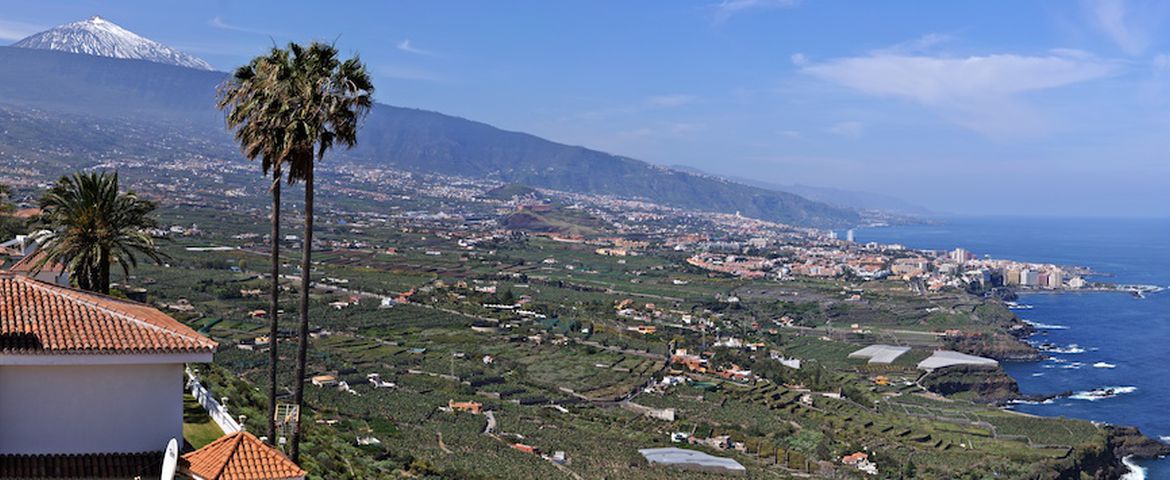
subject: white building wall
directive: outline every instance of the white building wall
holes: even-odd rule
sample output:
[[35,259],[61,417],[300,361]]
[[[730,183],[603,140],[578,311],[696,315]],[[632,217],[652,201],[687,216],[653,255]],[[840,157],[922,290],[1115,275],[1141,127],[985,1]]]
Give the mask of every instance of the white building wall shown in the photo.
[[170,438],[182,439],[183,401],[183,365],[179,363],[165,364],[101,365],[0,365],[0,454],[49,454],[143,452],[164,450]]

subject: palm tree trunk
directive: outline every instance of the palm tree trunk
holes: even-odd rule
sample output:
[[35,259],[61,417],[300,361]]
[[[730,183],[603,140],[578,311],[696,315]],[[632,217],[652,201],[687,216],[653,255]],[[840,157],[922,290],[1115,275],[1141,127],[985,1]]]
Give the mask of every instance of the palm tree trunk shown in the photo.
[[301,281],[299,309],[300,318],[299,337],[294,394],[294,401],[298,408],[298,418],[293,434],[290,457],[294,463],[299,463],[299,444],[301,437],[301,426],[300,417],[303,410],[303,396],[308,342],[309,316],[309,300],[311,257],[314,213],[313,214],[314,166],[310,163],[305,173],[304,210],[304,232],[302,242]]
[[110,261],[109,250],[106,248],[100,248],[99,253],[99,276],[97,288],[100,293],[108,295],[110,292]]
[[278,163],[273,170],[271,225],[270,245],[271,249],[271,285],[269,318],[270,322],[269,335],[269,366],[268,425],[267,423],[269,443],[273,445],[277,445],[276,420],[276,414],[278,346],[277,338],[278,332],[280,253],[280,222],[281,200],[281,169]]

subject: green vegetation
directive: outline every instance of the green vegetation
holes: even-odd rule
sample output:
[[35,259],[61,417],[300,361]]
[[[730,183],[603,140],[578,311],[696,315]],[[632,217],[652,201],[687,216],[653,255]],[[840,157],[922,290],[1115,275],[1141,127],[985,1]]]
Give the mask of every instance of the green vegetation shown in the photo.
[[[996,331],[985,319],[1000,313],[973,298],[945,295],[924,298],[901,290],[894,282],[869,282],[858,288],[829,280],[747,281],[695,273],[670,251],[623,258],[599,255],[590,246],[532,238],[511,239],[468,251],[433,233],[365,227],[359,238],[392,238],[394,253],[381,246],[320,251],[314,268],[321,283],[310,291],[308,313],[314,333],[305,369],[309,375],[330,374],[348,383],[350,391],[308,386],[305,392],[303,465],[320,478],[361,478],[408,475],[441,478],[523,478],[564,475],[562,468],[584,478],[709,478],[646,465],[636,449],[670,445],[671,432],[684,432],[702,440],[726,435],[744,449],[711,452],[737,459],[759,478],[786,478],[831,467],[846,478],[856,472],[840,466],[839,457],[866,448],[885,478],[952,478],[996,472],[1009,478],[1046,478],[1076,468],[1075,460],[1105,449],[1106,434],[1087,421],[1030,418],[979,403],[962,394],[947,399],[919,388],[915,364],[945,343],[931,324],[932,313],[900,315],[935,307],[964,314],[958,325],[972,332]],[[144,266],[136,282],[149,284],[151,303],[169,304],[186,297],[197,310],[178,316],[222,342],[214,365],[203,366],[205,383],[254,423],[265,421],[267,351],[234,348],[267,332],[267,319],[249,317],[250,311],[267,307],[260,297],[239,294],[268,284],[252,270],[265,264],[261,251],[177,252],[189,244],[207,244],[206,239],[176,242],[170,267]],[[711,367],[739,366],[760,376],[756,382],[731,382],[714,375],[682,372],[667,363],[667,345],[698,351],[727,335],[763,343],[763,350],[715,348]],[[913,349],[892,365],[871,365],[845,357],[861,345],[878,341],[909,341]],[[479,401],[496,416],[496,431],[488,436],[484,416],[442,411],[449,401]],[[608,403],[631,395],[640,406],[675,410],[675,421],[653,420]],[[514,441],[536,446],[546,453],[564,451],[570,462],[562,466],[509,447]],[[291,361],[280,361],[278,396],[288,402],[295,372]],[[647,381],[685,373],[690,382],[643,393]],[[379,299],[356,292],[393,296],[413,290],[409,303],[384,307]],[[295,341],[295,322],[280,321],[281,342]],[[805,362],[798,371],[769,358],[771,352]],[[483,306],[520,301],[528,315]],[[849,302],[842,290],[864,288],[866,302]],[[377,388],[366,380],[371,373],[395,387]],[[299,308],[291,296],[279,308],[292,313]],[[652,334],[631,331],[638,324],[658,327]],[[863,324],[871,333],[853,333],[851,323]],[[282,288],[298,292],[297,281],[284,281]],[[325,228],[331,238],[343,238],[338,229]],[[720,327],[703,333],[701,321]],[[370,438],[380,442],[361,446],[356,440]],[[784,316],[795,320],[793,327],[778,322]]]

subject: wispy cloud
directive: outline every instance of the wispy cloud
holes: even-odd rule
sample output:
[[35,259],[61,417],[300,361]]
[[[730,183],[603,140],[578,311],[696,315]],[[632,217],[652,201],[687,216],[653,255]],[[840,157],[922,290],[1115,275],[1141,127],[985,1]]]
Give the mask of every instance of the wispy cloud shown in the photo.
[[413,46],[410,39],[404,39],[397,43],[396,47],[398,50],[413,54],[427,56],[435,56],[435,53],[429,50],[426,50]]
[[952,36],[948,34],[932,33],[928,33],[914,39],[896,44],[892,46],[877,50],[872,53],[879,54],[910,54],[921,53],[929,50],[936,46],[946,43],[952,40]]
[[584,112],[575,116],[580,119],[589,120],[627,116],[646,113],[652,111],[676,108],[691,104],[697,101],[699,97],[688,94],[665,94],[650,96],[638,101],[623,105],[597,109]]
[[1044,56],[1029,56],[1010,54],[958,57],[874,53],[866,56],[841,58],[803,66],[802,73],[869,95],[907,99],[938,110],[955,123],[991,135],[1018,133],[1010,131],[1039,127],[1040,116],[1026,107],[1018,97],[1025,93],[1053,89],[1113,76],[1121,72],[1120,62],[1100,59],[1077,51],[1056,51]]
[[27,23],[3,20],[0,20],[0,40],[13,41],[17,41],[40,31],[44,30],[44,28]]
[[853,138],[860,137],[866,126],[862,123],[857,121],[843,121],[835,124],[826,129],[827,132],[836,135]]
[[714,6],[715,14],[714,18],[717,23],[725,21],[735,15],[752,11],[768,9],[783,8],[792,8],[800,4],[801,0],[723,0]]
[[671,95],[658,95],[647,98],[646,104],[653,107],[668,108],[682,106],[693,102],[696,98],[696,96],[684,94],[673,94]]
[[1170,10],[1164,2],[1150,2],[1134,3],[1124,0],[1082,0],[1082,5],[1094,27],[1116,44],[1121,51],[1132,56],[1141,55],[1147,51],[1160,26],[1164,23]]
[[208,21],[208,25],[214,28],[222,30],[259,35],[272,36],[277,36],[276,32],[233,24],[226,21],[221,16],[216,16]]

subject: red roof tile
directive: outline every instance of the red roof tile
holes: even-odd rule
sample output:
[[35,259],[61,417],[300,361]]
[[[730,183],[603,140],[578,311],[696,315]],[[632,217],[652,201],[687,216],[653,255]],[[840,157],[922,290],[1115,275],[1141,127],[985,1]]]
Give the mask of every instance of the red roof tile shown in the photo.
[[[34,268],[44,254],[38,250],[22,258],[9,268],[10,272],[28,274],[33,272]],[[64,265],[58,262],[52,262],[42,266],[42,271],[49,273],[60,274],[64,273]]]
[[183,471],[207,480],[280,480],[304,477],[306,472],[273,447],[266,444],[250,433],[242,431],[218,439],[200,449],[182,456],[183,462],[181,467]]
[[77,455],[0,455],[0,479],[59,479],[146,478],[156,478],[160,477],[163,458],[162,452],[145,453],[99,454]]
[[137,303],[59,286],[6,272],[0,272],[0,353],[198,353],[215,351],[216,343],[154,308]]

